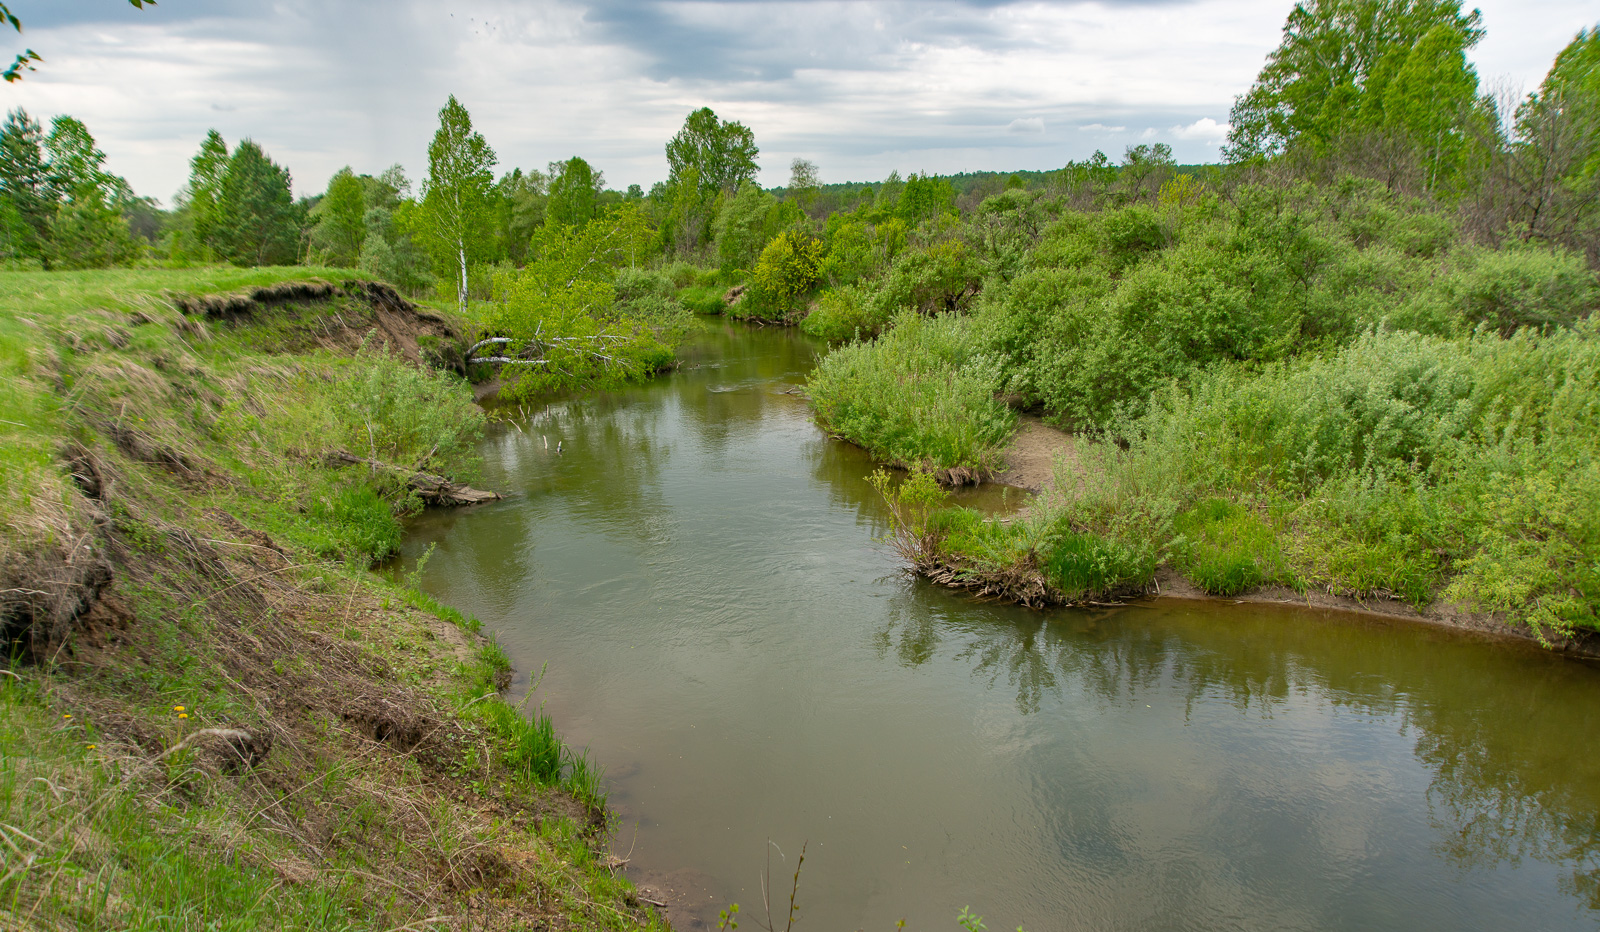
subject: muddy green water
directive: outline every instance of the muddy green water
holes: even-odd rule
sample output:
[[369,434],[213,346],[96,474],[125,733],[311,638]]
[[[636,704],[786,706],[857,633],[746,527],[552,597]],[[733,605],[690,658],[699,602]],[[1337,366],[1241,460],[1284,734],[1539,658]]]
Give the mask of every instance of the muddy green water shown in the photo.
[[[486,485],[512,493],[505,503],[426,516],[412,529],[407,557],[438,544],[424,577],[427,590],[484,620],[526,676],[548,666],[537,693],[565,735],[603,763],[619,821],[614,844],[636,879],[681,891],[710,919],[726,902],[741,902],[747,929],[759,913],[761,869],[789,874],[805,841],[798,930],[944,930],[967,905],[993,930],[1236,929],[1374,930],[1594,928],[1600,921],[1599,675],[1593,666],[1457,632],[1289,608],[1163,601],[1095,612],[1038,612],[983,602],[905,578],[883,545],[884,513],[864,480],[872,466],[858,450],[823,436],[793,388],[813,365],[816,347],[791,333],[730,328],[711,331],[686,352],[686,368],[643,388],[557,403],[486,439]],[[992,491],[982,505],[1011,507]]]

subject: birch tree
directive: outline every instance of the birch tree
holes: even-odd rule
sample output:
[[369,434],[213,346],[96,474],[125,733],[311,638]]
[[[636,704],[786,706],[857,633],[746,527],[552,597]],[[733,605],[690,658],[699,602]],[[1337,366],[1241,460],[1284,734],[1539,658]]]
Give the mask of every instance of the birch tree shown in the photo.
[[467,307],[469,263],[493,240],[492,193],[494,181],[492,169],[498,158],[481,134],[474,131],[469,113],[452,95],[439,113],[440,126],[429,148],[429,174],[423,182],[419,216],[423,238],[438,266],[449,268],[457,278],[458,303],[464,313]]

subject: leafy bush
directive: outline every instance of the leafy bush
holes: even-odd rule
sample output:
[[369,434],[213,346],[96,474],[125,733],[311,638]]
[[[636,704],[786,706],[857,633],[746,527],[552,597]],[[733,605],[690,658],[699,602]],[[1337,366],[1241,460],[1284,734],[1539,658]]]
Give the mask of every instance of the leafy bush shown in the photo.
[[844,346],[826,357],[807,383],[819,422],[830,431],[860,445],[880,460],[937,471],[948,481],[966,481],[999,469],[1000,453],[1015,425],[1016,415],[994,397],[1000,379],[995,361],[975,354],[959,317],[928,318],[910,311],[898,318],[895,327],[873,342]]
[[1504,249],[1469,248],[1452,255],[1452,270],[1439,278],[1418,303],[1435,302],[1468,327],[1482,323],[1506,337],[1523,326],[1544,330],[1569,325],[1591,314],[1600,304],[1600,281],[1579,255],[1563,251],[1520,245]]
[[801,306],[801,299],[818,282],[818,266],[822,256],[822,243],[808,234],[797,230],[790,230],[775,237],[764,248],[753,272],[748,292],[737,308],[740,316],[772,320],[786,320],[794,317]]
[[859,287],[844,286],[824,290],[820,296],[817,305],[800,325],[806,333],[835,343],[876,336],[889,321],[889,316],[881,303],[875,300],[871,292]]
[[366,345],[339,374],[333,413],[340,425],[334,438],[343,448],[391,464],[464,478],[475,477],[479,464],[475,449],[486,419],[453,374],[417,367],[383,350]]
[[331,495],[315,498],[307,513],[322,524],[323,528],[336,542],[333,547],[345,557],[360,557],[363,564],[375,563],[399,552],[403,530],[395,517],[390,504],[367,484],[339,486]]
[[726,311],[727,305],[723,299],[724,290],[714,286],[693,286],[685,289],[678,294],[678,302],[693,313],[707,315],[720,315]]
[[885,316],[906,308],[929,312],[961,311],[981,288],[984,268],[966,244],[957,240],[949,240],[927,248],[907,251],[897,257],[874,299],[882,309]]
[[1223,498],[1208,498],[1178,515],[1174,522],[1176,562],[1188,578],[1207,593],[1224,596],[1236,595],[1268,583],[1291,580],[1274,529],[1249,510],[1234,502]]

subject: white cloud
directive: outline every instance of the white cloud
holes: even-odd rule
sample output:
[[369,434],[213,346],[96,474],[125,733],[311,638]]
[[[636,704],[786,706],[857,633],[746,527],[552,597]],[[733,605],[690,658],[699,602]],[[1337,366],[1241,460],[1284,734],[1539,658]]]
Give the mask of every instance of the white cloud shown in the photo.
[[[67,112],[86,121],[116,170],[141,193],[167,198],[188,176],[187,160],[213,125],[231,142],[250,136],[293,171],[298,193],[315,193],[344,164],[372,173],[398,161],[418,177],[445,96],[456,94],[500,156],[503,170],[582,154],[616,186],[651,183],[667,175],[663,147],[689,111],[705,105],[754,129],[767,183],[782,182],[793,157],[810,158],[832,179],[879,180],[891,171],[1050,168],[1143,139],[1167,138],[1180,162],[1213,159],[1225,126],[1215,120],[1249,84],[1280,37],[1285,0],[1196,0],[1166,3],[908,0],[770,0],[760,3],[677,0],[397,0],[378,5],[365,0],[171,0],[145,11],[101,0],[59,0],[63,13],[30,22],[27,42],[47,59],[38,72],[5,89],[6,107],[22,106],[43,120]],[[1494,54],[1484,78],[1506,73],[1532,88],[1567,37],[1593,19],[1593,0],[1481,0]],[[996,113],[1029,113],[997,133]],[[1076,126],[1081,135],[1046,130]]]
[[1231,128],[1230,124],[1220,123],[1209,117],[1205,117],[1185,126],[1173,126],[1169,132],[1178,139],[1189,140],[1202,140],[1214,143],[1219,143],[1225,139]]

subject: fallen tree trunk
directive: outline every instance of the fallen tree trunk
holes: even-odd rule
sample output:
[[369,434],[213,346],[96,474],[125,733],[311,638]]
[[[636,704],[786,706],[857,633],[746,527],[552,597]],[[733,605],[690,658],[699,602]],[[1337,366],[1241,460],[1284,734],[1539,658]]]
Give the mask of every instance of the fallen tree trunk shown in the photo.
[[495,492],[474,489],[464,484],[454,482],[446,477],[422,472],[357,456],[347,451],[340,450],[326,454],[324,460],[327,465],[336,467],[363,465],[371,469],[402,474],[406,476],[407,485],[429,505],[446,506],[470,505],[499,500],[503,497]]

